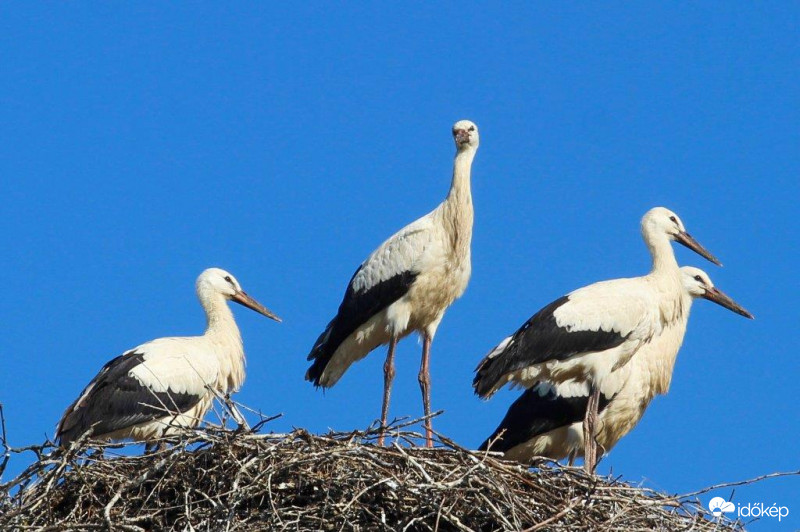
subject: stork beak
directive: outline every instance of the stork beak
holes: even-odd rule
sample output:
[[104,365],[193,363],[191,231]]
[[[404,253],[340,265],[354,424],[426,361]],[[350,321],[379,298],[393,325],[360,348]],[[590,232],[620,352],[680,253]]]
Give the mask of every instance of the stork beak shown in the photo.
[[737,303],[731,298],[723,292],[714,287],[705,290],[704,298],[720,305],[740,315],[750,319],[754,319],[754,316]]
[[722,263],[698,242],[687,232],[683,231],[675,235],[675,241],[692,250],[711,262],[718,266],[722,266]]
[[460,146],[469,142],[470,138],[469,132],[463,129],[459,129],[455,131],[455,137],[456,143]]
[[265,316],[278,322],[282,322],[281,318],[255,300],[244,291],[239,291],[232,296],[232,300]]

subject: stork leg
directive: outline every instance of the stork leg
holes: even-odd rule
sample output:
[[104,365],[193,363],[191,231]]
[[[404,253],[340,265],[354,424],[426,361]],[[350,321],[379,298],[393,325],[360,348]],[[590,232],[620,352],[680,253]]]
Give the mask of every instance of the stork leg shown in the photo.
[[426,447],[431,448],[433,447],[432,421],[430,417],[431,412],[430,403],[430,370],[429,365],[430,349],[432,341],[428,334],[423,334],[423,346],[421,366],[418,376],[418,380],[420,385],[423,401],[425,421]]
[[145,444],[144,450],[145,454],[152,454],[163,451],[167,449],[167,444],[163,440],[158,442],[149,442]]
[[231,398],[230,394],[226,394],[224,397],[224,401],[230,413],[234,420],[238,425],[236,430],[250,430],[250,427],[242,413]]
[[587,409],[583,425],[584,437],[584,469],[589,474],[593,474],[597,465],[597,442],[595,436],[595,427],[598,414],[600,390],[592,385],[591,394],[587,405]]
[[385,429],[387,425],[388,412],[391,393],[392,382],[395,375],[394,359],[396,346],[397,342],[397,338],[393,336],[390,341],[386,360],[384,364],[384,388],[382,408],[380,434],[378,440],[378,445],[384,446]]
[[574,465],[574,462],[576,458],[577,452],[574,450],[569,453],[568,458],[568,466],[571,467]]
[[601,461],[605,453],[605,449],[595,438],[596,454],[595,463],[595,467],[597,467]]

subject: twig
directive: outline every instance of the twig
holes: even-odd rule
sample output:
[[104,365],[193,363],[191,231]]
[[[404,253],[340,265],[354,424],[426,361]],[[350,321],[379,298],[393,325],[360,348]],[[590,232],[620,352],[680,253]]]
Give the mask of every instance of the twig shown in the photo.
[[714,485],[692,492],[680,495],[679,498],[688,498],[707,493],[714,490],[729,487],[748,485],[768,479],[787,476],[800,476],[800,470],[795,471],[775,472],[745,480],[722,483]]
[[0,463],[0,480],[2,480],[2,476],[10,459],[11,453],[11,449],[7,442],[7,437],[6,426],[3,407],[3,403],[0,403],[0,442],[3,448],[3,459]]

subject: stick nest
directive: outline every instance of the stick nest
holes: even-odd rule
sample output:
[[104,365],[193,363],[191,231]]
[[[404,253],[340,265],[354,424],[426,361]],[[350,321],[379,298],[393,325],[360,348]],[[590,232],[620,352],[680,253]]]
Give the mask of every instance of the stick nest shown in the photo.
[[255,431],[234,432],[209,428],[192,431],[165,450],[143,455],[129,456],[131,444],[94,446],[90,452],[64,451],[47,446],[26,448],[37,454],[37,461],[13,481],[0,485],[0,530],[81,530],[162,531],[221,530],[239,531],[284,530],[529,530],[642,530],[739,530],[741,524],[711,519],[695,500],[660,493],[606,477],[589,477],[582,470],[543,460],[531,470],[499,459],[495,454],[465,450],[441,435],[434,450],[414,447],[420,436],[399,425],[391,428],[391,446],[375,446],[376,431],[314,435],[300,429],[288,434],[268,434]]

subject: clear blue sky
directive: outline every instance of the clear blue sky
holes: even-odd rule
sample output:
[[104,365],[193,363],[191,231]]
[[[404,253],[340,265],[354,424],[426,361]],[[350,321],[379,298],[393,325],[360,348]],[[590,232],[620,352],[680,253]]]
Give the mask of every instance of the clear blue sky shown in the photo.
[[[695,305],[669,396],[656,398],[641,424],[602,462],[600,469],[661,490],[681,492],[779,470],[799,469],[797,214],[800,167],[800,9],[795,3],[747,3],[562,5],[558,3],[489,5],[431,2],[420,8],[362,3],[357,7],[279,7],[253,3],[234,6],[196,2],[189,5],[7,4],[0,6],[0,160],[2,278],[0,395],[13,445],[32,444],[51,434],[62,411],[107,359],[154,337],[202,333],[205,320],[194,296],[194,279],[207,266],[221,266],[233,272],[248,291],[284,318],[283,325],[236,307],[248,355],[248,379],[237,399],[270,414],[284,413],[273,429],[347,430],[366,427],[380,412],[382,349],[355,366],[325,395],[303,380],[306,353],[337,307],[354,268],[388,235],[440,203],[448,187],[454,150],[449,128],[457,119],[470,118],[481,127],[481,144],[472,173],[476,214],[471,285],[446,315],[433,347],[433,407],[446,410],[434,426],[465,446],[475,446],[494,429],[517,393],[506,391],[483,403],[470,390],[471,372],[484,353],[547,302],[591,281],[646,273],[650,259],[638,233],[640,216],[660,204],[679,212],[691,232],[726,264],[722,270],[679,248],[679,262],[706,268],[715,282],[757,316],[752,322],[702,300]],[[422,412],[418,386],[419,345],[411,338],[400,346],[391,415],[416,416]],[[754,530],[800,528],[800,479],[795,477],[737,490],[734,501],[789,504],[792,514],[782,525],[762,521]]]

